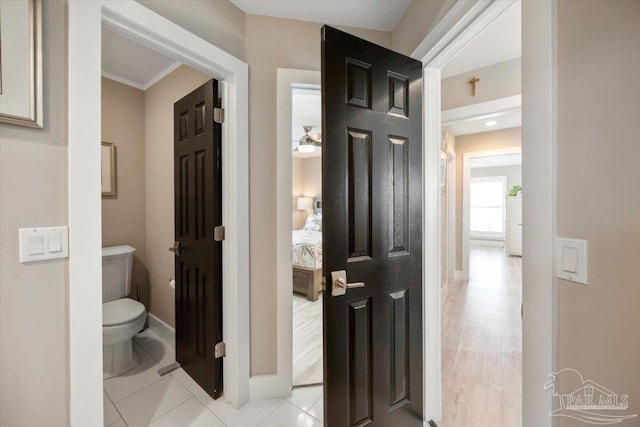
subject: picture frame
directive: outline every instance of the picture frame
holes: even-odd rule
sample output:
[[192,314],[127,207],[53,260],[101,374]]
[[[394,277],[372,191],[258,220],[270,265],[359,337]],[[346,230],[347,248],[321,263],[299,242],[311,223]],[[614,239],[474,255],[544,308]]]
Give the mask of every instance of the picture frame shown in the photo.
[[42,0],[0,1],[0,123],[37,128],[43,128],[42,44]]
[[114,143],[106,142],[101,142],[101,193],[103,197],[113,197],[117,195],[116,188],[116,148]]

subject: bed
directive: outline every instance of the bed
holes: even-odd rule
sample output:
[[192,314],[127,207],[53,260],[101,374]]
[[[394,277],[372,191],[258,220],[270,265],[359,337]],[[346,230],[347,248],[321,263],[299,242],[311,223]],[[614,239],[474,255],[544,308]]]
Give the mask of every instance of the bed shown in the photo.
[[316,301],[320,292],[322,291],[322,223],[321,200],[317,197],[314,201],[314,214],[307,218],[304,228],[300,230],[294,230],[292,233],[292,254],[293,276],[293,291],[307,296],[308,301]]

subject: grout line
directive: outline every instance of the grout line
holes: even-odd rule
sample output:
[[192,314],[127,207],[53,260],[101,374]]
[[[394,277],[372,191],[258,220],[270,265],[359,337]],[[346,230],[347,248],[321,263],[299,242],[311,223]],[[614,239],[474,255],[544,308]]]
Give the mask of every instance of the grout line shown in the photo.
[[[291,396],[283,398],[293,405],[302,411],[306,413],[308,413],[308,410],[306,410],[289,399]],[[310,410],[322,397],[322,395],[319,396],[319,397],[310,404],[309,409]]]
[[[175,360],[175,354],[176,352],[174,343],[169,343],[163,339],[161,335],[155,332],[152,329],[148,328],[144,331],[154,336],[153,338],[170,347],[173,353],[174,359],[171,363]],[[158,360],[148,351],[140,344],[136,343],[139,347],[143,349],[148,355],[160,365],[164,367],[169,364],[165,365],[159,360]]]
[[[159,377],[158,379],[138,390],[132,392],[123,397],[122,397],[116,401],[115,400],[113,404],[122,402],[122,401],[136,393],[145,389],[155,384],[164,378],[165,377]],[[155,365],[160,365],[156,362],[151,368],[155,368]],[[107,390],[105,390],[105,391],[111,400],[111,398]],[[156,360],[150,359],[154,362]]]
[[[111,398],[105,390],[105,394],[107,398],[111,403],[116,410],[120,417],[120,420],[122,420],[125,425],[126,426],[128,427],[128,425],[124,419],[123,415],[121,413]],[[112,425],[118,422],[119,420],[117,420],[110,424],[111,425]]]
[[265,421],[286,402],[286,400],[281,398],[281,401],[279,405],[278,405],[258,423],[258,427],[264,424]]
[[[161,378],[146,386],[126,396],[114,403],[114,407],[117,404],[122,402],[128,398],[145,390],[161,381],[168,377],[161,377]],[[177,384],[182,385],[174,378],[171,379],[177,383]],[[187,389],[186,391],[190,394],[192,393]],[[117,405],[116,408],[117,410]]]
[[146,425],[148,425],[162,417],[166,415],[167,415],[174,410],[190,401],[190,400],[194,398],[194,396],[188,391],[190,390],[186,390],[191,396],[191,397],[171,408],[162,414],[156,417],[151,419]]
[[188,392],[192,394],[192,398],[191,398],[182,404],[185,404],[191,400],[195,400],[195,402],[199,403],[202,407],[212,414],[217,419],[221,422],[223,426],[226,426],[225,422],[206,405],[201,402],[191,391],[187,389]]

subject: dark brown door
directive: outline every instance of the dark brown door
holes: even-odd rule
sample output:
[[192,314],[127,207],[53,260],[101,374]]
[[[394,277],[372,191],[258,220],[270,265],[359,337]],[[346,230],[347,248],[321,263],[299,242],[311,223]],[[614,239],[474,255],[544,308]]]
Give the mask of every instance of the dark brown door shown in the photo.
[[[325,422],[331,427],[354,426],[405,427],[423,425],[422,226],[422,67],[420,62],[329,27],[324,26],[322,39],[323,177],[323,249],[327,291],[324,300],[324,374]],[[347,289],[345,295],[333,297],[332,271],[345,270],[347,283],[363,282],[365,287]]]
[[221,161],[221,125],[214,122],[214,107],[218,106],[219,98],[218,82],[213,80],[206,83],[174,104],[174,153],[175,239],[180,245],[175,257],[175,271],[176,359],[187,373],[215,399],[222,394],[222,358],[215,358],[214,345],[222,340],[222,242],[214,240],[214,227],[222,224]]

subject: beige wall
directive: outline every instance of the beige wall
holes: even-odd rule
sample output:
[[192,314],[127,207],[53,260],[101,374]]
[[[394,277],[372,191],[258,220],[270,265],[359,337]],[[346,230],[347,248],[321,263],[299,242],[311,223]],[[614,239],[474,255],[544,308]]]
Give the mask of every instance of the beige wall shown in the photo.
[[[629,413],[640,414],[640,280],[640,194],[637,189],[640,178],[639,112],[640,86],[637,79],[640,72],[640,1],[568,1],[559,2],[558,27],[558,236],[589,240],[589,286],[559,280],[558,286],[558,368],[575,368],[589,378],[618,393],[630,395]],[[558,427],[584,425],[574,421],[560,418]],[[619,425],[637,427],[637,419]],[[574,384],[565,384],[562,389],[570,389]]]
[[[248,63],[250,70],[250,171],[250,234],[251,366],[251,375],[275,373],[276,367],[276,312],[275,231],[275,210],[268,207],[275,206],[276,136],[276,68],[320,70],[320,24],[245,14],[228,1],[205,2],[197,1],[167,2],[147,0],[138,0],[142,4]],[[391,46],[391,33],[351,28],[340,28],[351,33],[387,47]],[[147,257],[152,283],[156,282],[153,276],[153,252],[158,251],[158,259],[167,258],[159,254],[166,251],[165,245],[150,241],[156,237],[147,234]],[[152,285],[151,305],[164,318],[172,318],[173,307],[155,305],[154,300],[170,300],[165,294],[170,288],[161,287],[161,295],[154,295],[156,286]],[[151,210],[149,168],[147,162],[147,212]],[[168,281],[169,275],[165,273],[157,280]],[[148,123],[146,140],[150,141]]]
[[69,373],[68,369],[67,276],[67,260],[58,260],[19,265],[18,256],[18,228],[25,227],[56,226],[68,224],[67,209],[66,59],[65,21],[65,3],[44,1],[43,5],[44,129],[39,130],[0,124],[0,427],[29,427],[36,426],[63,427],[68,425]]
[[109,246],[127,244],[136,248],[134,259],[132,285],[132,297],[140,299],[149,308],[148,274],[145,265],[146,242],[145,197],[145,117],[144,92],[103,77],[102,82],[102,141],[114,143],[116,147],[116,162],[117,192],[116,196],[102,196],[102,246]]
[[520,127],[476,134],[457,136],[455,140],[456,154],[456,270],[462,270],[462,224],[463,220],[462,216],[463,192],[463,161],[464,153],[481,151],[485,151],[522,146],[522,131]]
[[173,115],[174,103],[210,79],[207,75],[186,66],[182,66],[148,89],[145,93],[145,164],[146,256],[146,263],[150,277],[150,312],[173,327],[175,323],[174,302],[174,290],[169,287],[169,280],[174,278],[174,255],[167,250],[174,243],[174,150]]
[[[441,90],[442,94],[441,104],[442,110],[446,110],[502,98],[521,94],[521,58],[516,58],[510,60],[450,77],[442,80]],[[481,80],[476,85],[477,89],[476,96],[471,96],[471,88],[468,82],[474,75]]]
[[[306,197],[320,197],[322,192],[322,161],[321,157],[303,158],[299,158],[293,157],[293,164],[292,174],[293,184],[293,229],[296,230],[303,228],[305,220],[303,212],[296,209],[297,205],[297,198],[301,196]],[[309,215],[310,211],[305,214]]]
[[[276,315],[278,308],[276,302],[276,253],[275,249],[276,233],[276,120],[277,116],[276,95],[277,68],[320,70],[320,24],[259,16],[246,15],[246,59],[250,68],[250,146],[249,151],[250,173],[250,265],[251,287],[250,293],[251,307],[251,375],[275,373],[276,369]],[[356,35],[388,47],[391,41],[390,33],[357,29],[344,29]]]

